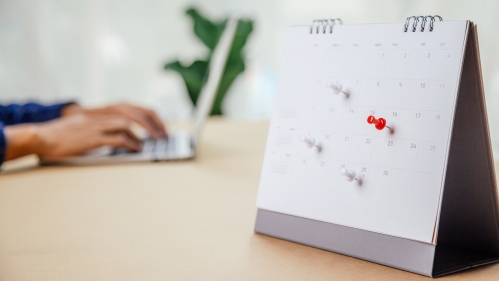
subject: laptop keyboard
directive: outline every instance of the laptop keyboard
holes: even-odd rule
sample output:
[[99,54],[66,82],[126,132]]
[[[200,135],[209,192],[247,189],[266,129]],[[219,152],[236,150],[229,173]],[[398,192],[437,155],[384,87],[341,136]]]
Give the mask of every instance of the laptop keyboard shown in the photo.
[[130,154],[140,153],[148,155],[153,155],[159,157],[170,154],[176,150],[177,142],[177,138],[173,135],[171,135],[167,138],[162,138],[155,140],[148,138],[143,140],[143,148],[141,152],[132,152],[125,148],[114,149],[111,154],[113,156],[120,156]]

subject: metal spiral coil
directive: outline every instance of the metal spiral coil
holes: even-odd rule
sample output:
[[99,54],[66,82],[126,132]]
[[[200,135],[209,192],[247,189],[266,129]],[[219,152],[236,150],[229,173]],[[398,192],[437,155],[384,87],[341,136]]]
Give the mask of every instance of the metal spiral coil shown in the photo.
[[336,18],[332,19],[318,19],[314,20],[310,26],[310,34],[331,33],[333,32],[333,29],[336,24],[342,25],[343,21],[339,18]]
[[436,15],[432,17],[431,18],[431,19],[429,27],[429,31],[432,32],[433,30],[435,19],[437,18],[440,20],[438,21],[443,21],[442,17],[441,17],[437,15]]
[[407,18],[405,23],[404,25],[403,32],[408,32],[411,21],[412,19],[412,25],[411,32],[416,32],[419,21],[421,18],[420,32],[424,32],[425,31],[426,23],[428,22],[428,18],[430,18],[430,22],[428,30],[430,32],[432,32],[434,27],[434,23],[437,19],[440,21],[444,20],[438,15],[430,16],[432,15],[428,15],[426,16],[411,16]]

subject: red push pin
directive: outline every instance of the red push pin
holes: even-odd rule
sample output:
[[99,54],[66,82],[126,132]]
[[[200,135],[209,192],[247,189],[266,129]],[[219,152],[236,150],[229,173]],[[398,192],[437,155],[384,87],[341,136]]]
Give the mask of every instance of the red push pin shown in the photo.
[[386,120],[383,118],[376,119],[374,116],[370,115],[367,119],[367,122],[370,124],[374,124],[376,129],[381,130],[385,128],[385,127],[391,130],[392,129],[388,126],[386,126]]

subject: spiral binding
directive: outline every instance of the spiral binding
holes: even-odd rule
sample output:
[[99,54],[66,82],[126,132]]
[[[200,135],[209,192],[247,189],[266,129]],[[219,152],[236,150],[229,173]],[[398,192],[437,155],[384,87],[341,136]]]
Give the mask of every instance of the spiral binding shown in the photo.
[[411,20],[413,20],[412,23],[412,32],[416,32],[419,21],[421,18],[420,32],[424,32],[429,17],[430,21],[428,31],[431,32],[433,31],[434,25],[435,20],[437,19],[440,21],[444,20],[438,15],[430,16],[432,15],[428,15],[426,16],[411,16],[406,19],[403,30],[404,32],[408,32]]
[[333,31],[334,25],[338,24],[342,26],[343,22],[340,18],[335,18],[333,19],[318,19],[313,21],[310,27],[310,34],[317,33],[315,34],[323,33],[327,33],[325,32],[332,33]]

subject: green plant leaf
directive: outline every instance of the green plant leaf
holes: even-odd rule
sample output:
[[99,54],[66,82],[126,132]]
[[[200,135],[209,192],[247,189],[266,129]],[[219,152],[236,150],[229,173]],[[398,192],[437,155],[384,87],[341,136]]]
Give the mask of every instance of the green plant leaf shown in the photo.
[[250,34],[252,33],[253,29],[253,22],[250,20],[239,20],[234,39],[231,51],[230,56],[239,55],[242,59],[243,57],[242,53],[241,55],[242,50],[244,47]]
[[214,50],[222,33],[225,28],[226,20],[219,22],[212,22],[207,19],[200,14],[195,8],[191,8],[186,11],[186,14],[190,16],[193,21],[194,25],[194,31],[197,37],[212,51]]
[[228,90],[234,81],[245,69],[244,60],[240,59],[233,59],[228,61],[222,79],[221,79],[217,94],[214,101],[212,110],[210,115],[223,115],[222,108],[222,104]]
[[182,77],[186,86],[190,98],[194,105],[196,104],[205,79],[208,67],[208,62],[199,60],[193,62],[190,66],[184,67],[179,61],[175,61],[167,64],[164,67],[165,70],[173,70],[179,73]]

